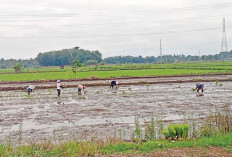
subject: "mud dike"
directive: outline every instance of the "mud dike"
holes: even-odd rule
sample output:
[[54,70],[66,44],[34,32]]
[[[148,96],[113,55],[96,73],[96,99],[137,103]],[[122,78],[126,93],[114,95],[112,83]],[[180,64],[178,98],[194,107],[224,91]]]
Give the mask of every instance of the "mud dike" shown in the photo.
[[[223,82],[228,81],[232,81],[232,74],[224,75],[226,74],[211,74],[209,75],[188,75],[176,76],[144,77],[124,77],[108,79],[89,78],[87,79],[78,79],[62,80],[62,84],[67,88],[71,88],[76,87],[80,84],[84,85],[88,87],[101,86],[109,86],[111,80],[117,80],[119,83],[119,85],[132,85],[153,84],[158,84],[175,83],[179,83],[200,82],[214,82],[217,80]],[[42,80],[38,81],[16,82],[0,82],[0,91],[20,90],[24,90],[26,89],[28,85],[35,85],[37,90],[38,89],[49,89],[56,88],[56,80]]]

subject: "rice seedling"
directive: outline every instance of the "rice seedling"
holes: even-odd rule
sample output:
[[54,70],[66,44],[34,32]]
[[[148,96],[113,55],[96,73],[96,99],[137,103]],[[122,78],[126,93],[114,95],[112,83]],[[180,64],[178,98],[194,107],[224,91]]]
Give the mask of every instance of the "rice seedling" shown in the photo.
[[188,133],[190,128],[190,125],[187,123],[183,124],[173,124],[169,125],[167,130],[162,130],[162,134],[165,135],[166,139],[170,139],[169,138],[173,140],[186,139],[188,137]]

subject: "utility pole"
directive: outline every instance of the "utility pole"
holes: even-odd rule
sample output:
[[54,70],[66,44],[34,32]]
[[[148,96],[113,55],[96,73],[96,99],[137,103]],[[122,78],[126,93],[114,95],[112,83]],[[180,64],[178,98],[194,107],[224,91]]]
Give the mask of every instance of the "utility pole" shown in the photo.
[[227,43],[226,38],[225,25],[225,17],[223,17],[223,25],[222,38],[221,51],[222,52],[228,52]]
[[162,49],[161,38],[160,41],[160,57],[162,57]]

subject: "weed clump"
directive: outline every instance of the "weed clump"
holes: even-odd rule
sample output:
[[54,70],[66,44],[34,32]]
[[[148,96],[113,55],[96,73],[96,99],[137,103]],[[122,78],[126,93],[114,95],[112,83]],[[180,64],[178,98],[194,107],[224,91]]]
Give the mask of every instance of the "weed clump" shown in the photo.
[[225,134],[232,133],[232,115],[230,113],[230,109],[228,109],[221,113],[216,113],[209,116],[204,120],[203,126],[200,131],[201,131],[201,137],[209,137],[215,135],[221,134]]
[[153,115],[153,113],[151,119],[150,123],[144,123],[146,124],[145,133],[145,139],[148,140],[154,140],[155,138],[155,133],[156,135],[155,128],[155,121]]

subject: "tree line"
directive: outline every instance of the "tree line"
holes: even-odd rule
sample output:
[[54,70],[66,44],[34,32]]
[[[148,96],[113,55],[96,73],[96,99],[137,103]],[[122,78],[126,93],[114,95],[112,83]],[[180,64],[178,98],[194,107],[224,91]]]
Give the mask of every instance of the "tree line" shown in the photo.
[[165,63],[182,62],[201,61],[225,61],[232,60],[232,50],[229,52],[222,52],[218,54],[212,55],[204,55],[200,56],[184,55],[163,55],[162,57],[158,56],[159,57],[150,56],[144,57],[140,56],[136,57],[132,56],[119,56],[109,57],[104,59],[103,62],[108,64],[112,64],[131,63]]
[[98,51],[92,51],[76,48],[72,48],[74,49],[65,49],[58,51],[52,51],[43,53],[39,53],[35,59],[41,66],[55,66],[66,65],[70,65],[70,64],[73,60],[78,59],[80,63],[86,63],[93,62],[100,63],[102,60],[102,54]]
[[3,59],[5,58],[0,59],[0,67],[1,69],[8,68],[13,68],[18,62],[22,63],[23,67],[22,68],[32,67],[47,66],[61,66],[70,65],[70,63],[74,60],[78,59],[79,62],[83,64],[97,64],[101,62],[102,60],[102,54],[98,51],[92,51],[81,49],[78,48],[80,47],[75,47],[75,48],[59,50],[60,51],[53,51],[41,53],[41,52],[33,59],[28,59],[24,60],[20,59],[19,60],[15,59]]
[[39,65],[39,64],[36,60],[31,58],[29,59],[23,59],[25,60],[19,59],[7,59],[1,58],[0,61],[0,69],[13,68],[18,65],[17,64],[17,63],[21,63],[23,68],[32,67],[38,67]]
[[4,58],[0,59],[0,67],[1,69],[6,68],[13,68],[18,62],[22,63],[23,68],[31,67],[48,66],[53,66],[70,65],[72,61],[77,60],[83,65],[83,64],[88,65],[96,65],[100,63],[114,64],[131,63],[169,63],[178,62],[201,61],[219,61],[232,60],[232,50],[229,52],[220,52],[219,54],[211,55],[194,56],[190,55],[163,55],[162,57],[158,56],[159,57],[150,56],[144,57],[140,56],[134,57],[136,56],[118,56],[110,57],[103,59],[102,60],[102,55],[98,50],[92,51],[81,49],[78,48],[80,47],[75,47],[75,48],[59,50],[60,51],[53,51],[41,53],[38,54],[36,58],[32,59],[27,59],[23,60],[19,59],[20,60],[14,59],[9,59],[5,60]]

